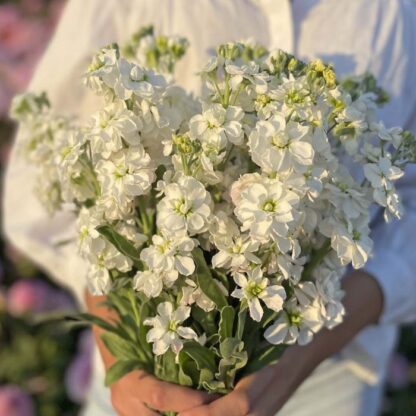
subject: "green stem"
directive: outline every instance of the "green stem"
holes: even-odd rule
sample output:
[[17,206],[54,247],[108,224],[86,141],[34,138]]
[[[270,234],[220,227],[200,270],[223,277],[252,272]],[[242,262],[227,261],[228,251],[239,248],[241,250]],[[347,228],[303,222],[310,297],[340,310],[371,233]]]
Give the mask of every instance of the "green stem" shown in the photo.
[[190,172],[188,162],[186,159],[186,156],[183,154],[181,154],[181,160],[183,169],[186,176],[189,176],[190,174]]
[[244,81],[242,81],[232,100],[231,101],[231,105],[235,105],[236,102],[244,86]]
[[227,108],[229,105],[231,91],[229,83],[229,78],[230,78],[228,74],[226,74],[225,79],[225,89],[223,98],[222,103],[224,108]]
[[138,204],[141,224],[143,233],[149,237],[150,238],[152,234],[152,230],[148,216],[146,210],[146,206],[144,202],[141,198],[138,198]]

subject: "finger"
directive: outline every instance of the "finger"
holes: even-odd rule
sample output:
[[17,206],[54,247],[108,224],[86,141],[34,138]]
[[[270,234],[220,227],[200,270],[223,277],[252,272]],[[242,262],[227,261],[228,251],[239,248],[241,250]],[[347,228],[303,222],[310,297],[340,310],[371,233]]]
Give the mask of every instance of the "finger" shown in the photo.
[[279,368],[279,362],[273,366],[275,371],[272,378],[261,394],[255,402],[253,407],[248,416],[268,416],[276,413],[281,409],[297,388],[299,384],[293,374],[290,373]]
[[252,409],[248,414],[248,416],[268,416],[276,414],[283,406],[290,396],[281,391],[278,386],[272,384],[271,388],[266,390],[259,398],[254,404]]
[[234,390],[234,391],[208,404],[190,409],[190,410],[179,413],[179,416],[213,416],[211,415],[243,416],[247,415],[251,406],[250,399],[246,391],[242,390]]
[[159,380],[151,375],[146,374],[141,376],[136,382],[134,386],[135,394],[143,402],[152,408],[161,411],[170,411],[179,412],[209,403],[219,397],[210,394]]
[[270,385],[273,381],[276,376],[276,365],[269,365],[260,370],[241,379],[236,386],[236,390],[245,390],[249,398],[251,403],[255,403],[258,399]]
[[243,378],[237,385],[234,391],[223,397],[212,402],[208,405],[195,408],[187,412],[181,412],[179,416],[192,416],[219,415],[227,414],[227,416],[235,416],[247,415],[251,409],[261,396],[273,380],[275,376],[276,370],[275,366],[270,365],[257,372]]
[[154,411],[150,409],[145,405],[141,403],[137,404],[137,402],[134,407],[135,408],[130,408],[123,410],[124,409],[119,410],[115,409],[117,411],[117,415],[120,416],[129,416],[133,415],[148,416],[160,416],[160,413]]

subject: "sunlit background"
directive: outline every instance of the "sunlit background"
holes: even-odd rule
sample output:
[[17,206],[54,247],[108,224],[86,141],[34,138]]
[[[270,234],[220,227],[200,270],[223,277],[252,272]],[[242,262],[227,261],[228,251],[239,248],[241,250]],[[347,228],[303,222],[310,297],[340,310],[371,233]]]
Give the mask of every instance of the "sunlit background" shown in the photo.
[[[0,233],[0,416],[63,416],[78,415],[86,394],[91,374],[91,355],[92,341],[89,331],[84,329],[70,330],[62,324],[39,323],[36,318],[48,313],[71,310],[75,311],[77,307],[71,295],[55,284],[4,240]],[[4,171],[14,133],[14,125],[8,118],[8,110],[11,98],[25,89],[37,61],[43,52],[58,20],[64,4],[64,0],[0,0],[0,171]],[[383,416],[416,416],[416,326],[403,328],[398,350],[392,358],[387,382]]]

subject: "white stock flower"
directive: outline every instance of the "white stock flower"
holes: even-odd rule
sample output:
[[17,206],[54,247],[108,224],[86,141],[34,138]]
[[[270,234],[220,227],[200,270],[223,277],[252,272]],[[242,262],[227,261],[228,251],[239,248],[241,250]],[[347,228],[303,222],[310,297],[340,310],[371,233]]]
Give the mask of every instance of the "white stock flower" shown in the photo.
[[135,207],[134,201],[135,200],[125,194],[121,195],[117,198],[113,195],[103,195],[99,197],[96,201],[96,207],[103,211],[105,219],[112,221],[113,220],[117,220],[131,218],[133,211]]
[[282,109],[285,114],[290,114],[293,110],[301,116],[305,116],[305,112],[304,110],[310,106],[311,99],[307,81],[305,75],[298,78],[296,78],[291,73],[288,77],[283,77],[282,82],[276,89],[274,93],[276,97],[282,104]]
[[290,345],[297,342],[300,345],[306,345],[312,340],[313,334],[319,331],[324,323],[321,314],[321,307],[316,302],[306,307],[297,306],[295,302],[291,302],[291,304],[287,305],[286,309],[280,313],[279,317],[266,330],[264,334],[265,337],[268,342],[275,345],[284,344]]
[[124,100],[130,98],[132,94],[145,99],[152,99],[156,92],[162,91],[167,85],[165,77],[159,74],[156,74],[152,69],[148,69],[129,62],[121,58],[119,65],[120,76],[114,86],[115,93],[120,99]]
[[366,197],[363,188],[357,184],[351,176],[345,172],[341,172],[334,175],[333,174],[332,183],[325,183],[325,197],[330,203],[344,214],[348,219],[355,219],[367,213],[370,201]]
[[[215,303],[211,299],[207,297],[194,281],[190,279],[185,280],[186,285],[182,289],[182,293],[181,304],[186,305],[191,305],[195,303],[197,306],[206,312],[212,311],[215,307]],[[213,280],[220,288],[226,292],[225,288],[222,287],[217,280]]]
[[356,269],[362,268],[365,264],[372,251],[373,243],[369,236],[368,219],[364,218],[351,223],[346,226],[341,223],[336,224],[333,229],[331,239],[331,246],[337,253],[343,265],[350,263]]
[[111,289],[112,283],[110,272],[110,270],[115,269],[121,272],[128,272],[132,266],[132,261],[120,253],[112,244],[101,238],[97,238],[92,241],[90,247],[87,257],[90,263],[90,268],[87,277],[89,287],[93,294],[96,295],[106,294]]
[[118,62],[118,49],[111,47],[107,47],[100,50],[93,58],[92,62],[89,66],[87,71],[84,75],[85,84],[98,94],[105,92],[103,83],[108,87],[113,88],[117,80],[119,73],[117,64]]
[[404,172],[399,168],[395,166],[392,166],[390,158],[383,157],[378,160],[377,163],[369,163],[365,164],[363,168],[365,176],[370,182],[373,188],[383,188],[388,190],[392,189],[392,182],[398,179],[404,175]]
[[194,273],[195,269],[195,264],[192,257],[192,251],[195,247],[195,241],[185,235],[174,235],[169,237],[161,235],[153,235],[152,240],[152,245],[142,250],[140,257],[149,267],[150,269],[158,271],[174,271],[178,276],[178,272],[184,276],[188,276]]
[[110,104],[92,116],[94,123],[88,134],[91,143],[91,147],[94,154],[101,158],[109,158],[111,153],[119,151],[123,148],[123,139],[132,146],[140,144],[140,136],[139,131],[142,126],[140,119],[132,112],[126,108],[123,102],[115,102]]
[[249,184],[241,190],[240,200],[235,209],[235,214],[242,224],[242,231],[249,230],[251,236],[255,241],[266,242],[272,238],[285,237],[289,228],[289,223],[295,219],[294,207],[299,203],[299,198],[295,193],[284,188],[283,184],[277,180],[269,180],[263,177],[263,180],[256,183]]
[[156,297],[160,295],[164,287],[171,287],[178,277],[178,273],[174,270],[151,270],[138,271],[135,276],[133,282],[133,288],[138,291],[142,292],[149,298]]
[[164,190],[165,196],[159,203],[157,207],[157,226],[167,235],[182,233],[186,231],[191,235],[199,234],[207,230],[208,226],[209,218],[211,214],[211,199],[210,195],[199,181],[191,177],[182,176],[177,183],[171,183],[166,186]]
[[190,317],[191,307],[179,306],[175,311],[173,304],[169,302],[161,302],[157,308],[157,316],[145,320],[144,324],[154,327],[147,333],[146,339],[148,343],[153,343],[153,353],[158,356],[163,354],[170,348],[177,355],[183,347],[183,340],[197,340],[198,338],[194,330],[188,327],[181,326],[180,324]]
[[234,280],[239,287],[234,290],[231,294],[231,296],[246,300],[249,308],[251,318],[257,322],[261,321],[263,314],[263,309],[260,300],[270,309],[278,313],[283,307],[283,303],[286,298],[286,293],[283,287],[279,285],[270,285],[268,278],[263,277],[263,273],[260,267],[256,267],[256,268],[247,272],[247,276],[242,273],[234,273]]
[[249,145],[253,161],[267,173],[282,171],[293,168],[298,169],[312,164],[314,157],[314,150],[311,143],[307,142],[309,128],[298,123],[290,122],[287,125],[284,117],[276,114],[273,118],[266,121],[262,120],[257,123],[256,127],[251,133],[249,137]]
[[267,82],[270,75],[263,73],[259,73],[259,65],[251,60],[250,62],[239,65],[233,62],[227,62],[225,66],[225,70],[230,76],[231,74],[230,85],[232,90],[237,90],[245,79],[249,82],[255,85],[256,89],[259,93],[267,91]]
[[403,139],[402,135],[403,131],[401,127],[395,127],[387,129],[382,121],[377,122],[379,123],[371,123],[370,127],[372,131],[375,131],[380,139],[386,142],[390,143],[397,149],[401,143]]
[[94,239],[100,238],[100,234],[98,232],[96,228],[103,223],[103,215],[97,207],[88,208],[82,207],[78,215],[77,221],[78,231],[78,245],[80,252],[85,255],[90,252],[92,243]]
[[229,218],[225,212],[219,212],[214,217],[209,230],[211,236],[211,240],[219,251],[212,258],[212,264],[214,268],[223,268],[237,270],[242,267],[248,266],[249,262],[256,263],[260,263],[260,259],[257,258],[254,253],[259,249],[259,242],[252,241],[248,234],[242,235],[237,225],[233,220]]
[[384,211],[384,218],[387,223],[394,219],[394,218],[399,219],[403,216],[404,209],[399,195],[394,187],[388,190],[379,188],[374,191],[374,198],[377,203],[382,206],[386,208]]
[[85,142],[85,136],[79,131],[74,131],[70,130],[61,134],[57,136],[56,151],[57,154],[56,159],[56,163],[63,168],[74,165],[78,160],[84,151],[82,147]]
[[209,142],[214,138],[218,138],[222,146],[220,147],[225,147],[228,142],[238,145],[242,144],[244,136],[241,123],[244,113],[240,107],[230,106],[226,108],[219,104],[212,104],[203,108],[203,113],[196,115],[190,120],[189,124],[191,135],[199,139],[202,143]]
[[125,202],[126,197],[132,197],[147,194],[152,184],[156,178],[152,164],[149,155],[145,152],[143,147],[141,145],[125,149],[113,154],[109,160],[100,160],[96,166],[99,181],[104,195],[112,195],[121,203]]

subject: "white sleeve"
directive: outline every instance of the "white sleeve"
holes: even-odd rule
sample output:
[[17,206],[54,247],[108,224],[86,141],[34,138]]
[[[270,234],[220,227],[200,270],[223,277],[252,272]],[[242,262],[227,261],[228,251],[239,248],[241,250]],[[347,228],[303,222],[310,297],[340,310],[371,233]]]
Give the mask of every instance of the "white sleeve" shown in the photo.
[[[10,157],[4,187],[4,211],[3,224],[6,235],[10,242],[62,284],[74,291],[80,301],[83,297],[86,264],[79,257],[74,243],[63,245],[56,244],[74,235],[74,219],[69,213],[59,213],[53,217],[49,216],[33,194],[35,169],[18,156],[17,149],[22,138],[18,131]],[[99,0],[73,0],[68,2],[54,36],[36,71],[28,90],[36,92],[46,91],[54,107],[59,111],[80,114],[87,109],[91,112],[92,101],[91,96],[81,84],[81,76],[94,50],[115,40],[116,32],[114,14],[117,9],[117,1],[108,0],[104,2]]]

